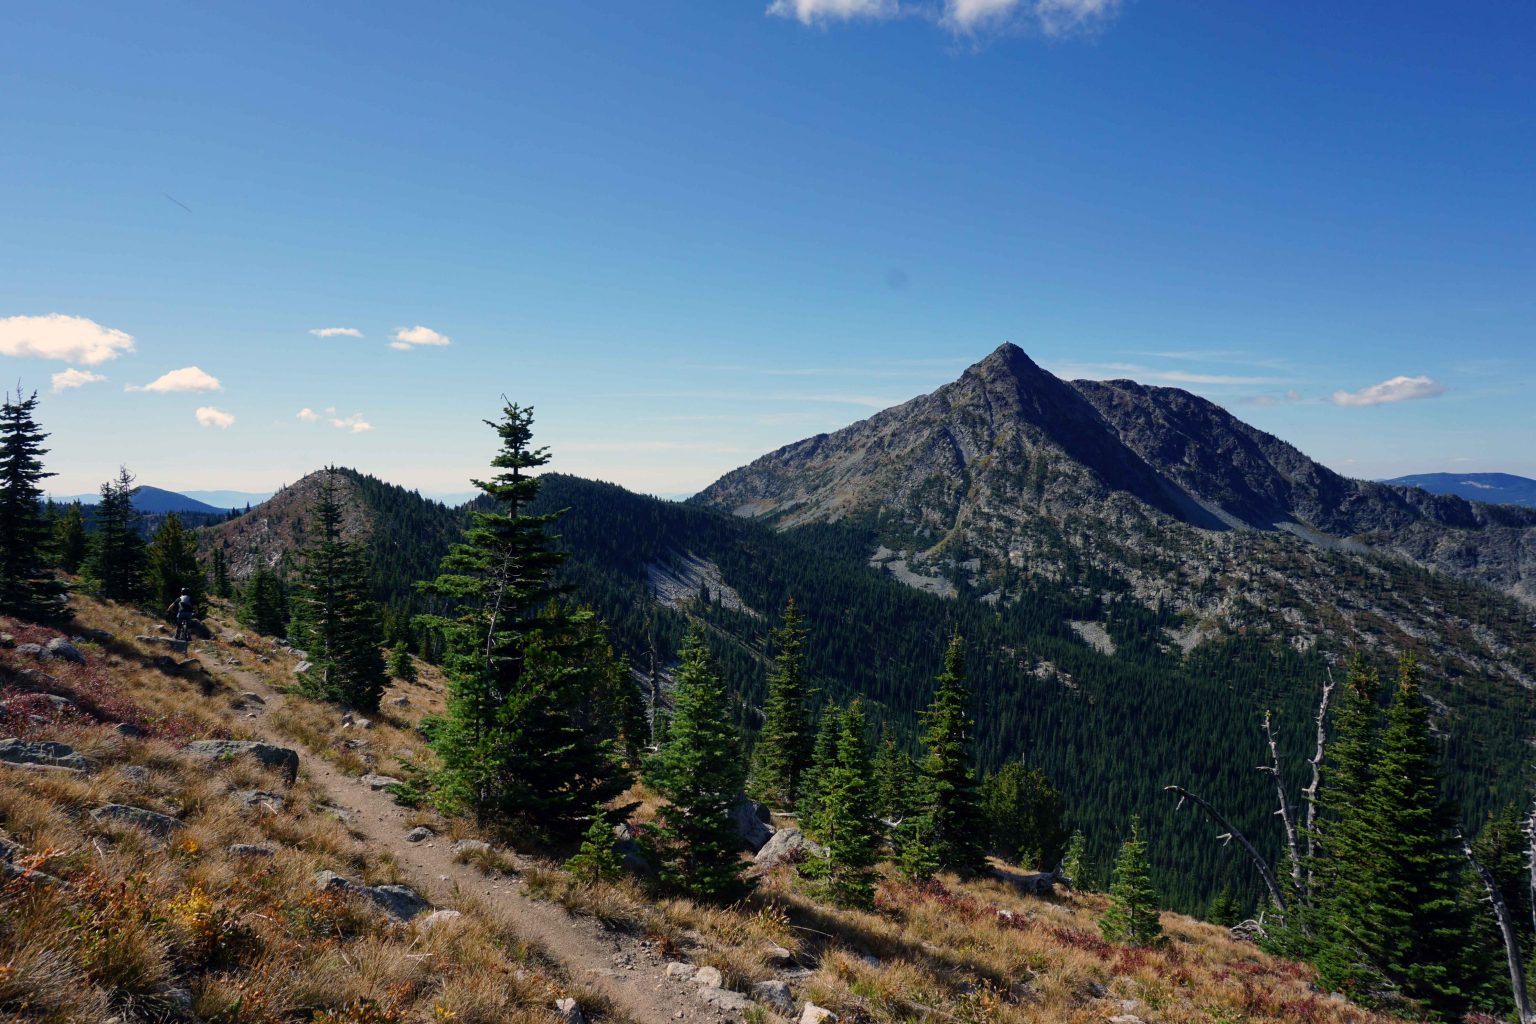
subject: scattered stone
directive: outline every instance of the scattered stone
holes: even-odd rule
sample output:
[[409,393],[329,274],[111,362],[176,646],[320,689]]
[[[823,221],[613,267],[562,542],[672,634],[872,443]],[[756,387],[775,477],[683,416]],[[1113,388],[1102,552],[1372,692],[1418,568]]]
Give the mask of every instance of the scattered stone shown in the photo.
[[416,843],[435,838],[435,833],[430,829],[424,826],[419,826],[409,831],[405,836],[406,842]]
[[867,953],[862,953],[857,957],[863,962],[870,966],[877,967],[881,967],[881,962],[878,957]]
[[30,764],[81,771],[93,769],[96,765],[95,761],[80,754],[66,744],[50,741],[40,741],[26,742],[16,738],[0,740],[0,762],[15,764]]
[[62,885],[61,880],[51,875],[39,870],[20,867],[8,861],[0,861],[0,878],[8,882],[18,880],[34,885]]
[[230,854],[237,857],[244,857],[265,858],[274,856],[274,851],[270,846],[255,844],[233,844],[227,848]]
[[158,838],[165,838],[172,832],[185,827],[183,823],[167,815],[141,808],[119,804],[108,804],[91,811],[91,817],[99,823],[112,821],[138,828]]
[[400,785],[400,780],[390,776],[370,773],[362,776],[361,781],[373,791],[381,791],[392,785]]
[[113,641],[116,637],[110,631],[93,628],[82,628],[74,638],[75,642],[82,642],[105,643]]
[[113,731],[119,735],[128,738],[142,738],[148,734],[145,729],[131,723],[119,723],[113,727]]
[[686,981],[692,979],[696,970],[693,965],[679,962],[672,962],[667,964],[665,971],[666,977]]
[[1018,873],[994,868],[991,872],[993,878],[1011,885],[1022,894],[1045,898],[1054,896],[1055,886],[1059,879],[1055,872]]
[[11,698],[0,703],[0,709],[10,715],[19,715],[31,710],[45,711],[55,714],[76,714],[79,710],[74,702],[60,695],[48,693],[38,693]]
[[565,997],[556,1000],[555,1007],[557,1015],[565,1024],[586,1024],[586,1020],[575,998]]
[[355,818],[355,814],[351,810],[331,804],[320,804],[319,809],[324,812],[331,815],[344,824],[349,824],[353,822]]
[[242,633],[234,633],[226,638],[228,643],[233,646],[241,647],[245,646],[245,639]]
[[416,922],[418,928],[425,931],[450,922],[458,920],[463,916],[461,912],[449,909],[440,909],[426,915]]
[[86,659],[76,647],[63,637],[56,637],[47,644],[46,649],[51,657],[77,664],[84,664]]
[[835,1024],[838,1020],[837,1015],[808,1001],[804,1004],[798,1024]]
[[793,952],[781,946],[771,945],[764,952],[764,958],[770,964],[781,967],[793,967],[795,963]]
[[188,649],[188,641],[174,639],[170,637],[160,636],[139,635],[134,639],[142,644],[160,645],[180,654],[186,654]]
[[297,675],[307,672],[314,666],[307,660],[301,660],[293,667],[293,673]]
[[16,646],[16,641],[14,635],[7,633],[0,633],[0,648],[7,649],[14,649]]
[[127,765],[120,769],[119,773],[124,780],[135,785],[142,785],[148,782],[150,774],[147,767],[140,765]]
[[790,988],[786,982],[776,979],[756,982],[752,988],[753,999],[769,1006],[787,1016],[793,1013],[794,1003]]
[[239,696],[240,700],[246,702],[264,706],[266,702],[260,694],[252,691],[244,691]]
[[737,829],[743,848],[754,854],[761,850],[773,837],[776,831],[770,823],[771,814],[766,806],[757,801],[742,796],[731,810],[731,818]]
[[744,994],[727,989],[706,987],[698,990],[697,996],[700,1001],[723,1011],[732,1012],[740,1012],[750,1008],[753,1004],[751,999]]
[[825,848],[806,838],[798,828],[786,828],[776,832],[758,852],[754,858],[755,869],[766,870],[785,862],[806,856],[824,857],[826,852]]
[[453,853],[461,855],[471,855],[479,853],[489,853],[492,848],[490,844],[480,840],[466,839],[455,842],[452,847]]
[[175,1008],[184,1013],[190,1013],[194,1005],[193,993],[187,988],[172,987],[165,990],[162,997]]
[[27,654],[42,660],[51,660],[52,656],[43,646],[35,643],[23,643],[15,646],[15,649],[18,654]]
[[270,664],[272,659],[268,656],[264,655],[259,655],[258,658],[259,663],[264,664]]
[[1108,1024],[1146,1024],[1141,1018],[1133,1014],[1123,1014],[1107,1018]]
[[614,849],[621,856],[626,867],[637,872],[647,871],[650,866],[642,852],[635,831],[629,824],[622,822],[613,826],[613,833],[615,841]]
[[1107,987],[1097,982],[1091,981],[1086,985],[1086,990],[1092,998],[1103,998],[1107,996],[1109,991]]
[[394,706],[403,708],[409,706],[410,700],[408,696],[402,695],[389,700],[389,703]]
[[327,891],[340,891],[344,893],[368,898],[387,914],[401,921],[408,921],[430,910],[432,905],[409,887],[398,885],[363,886],[332,871],[323,870],[316,873],[315,879],[317,888]]
[[299,755],[292,749],[255,741],[242,741],[209,739],[190,742],[183,748],[183,752],[196,756],[216,760],[231,759],[238,756],[252,756],[265,766],[282,769],[289,785],[295,783],[299,764]]
[[699,968],[693,976],[693,981],[702,987],[719,988],[723,986],[723,977],[720,971],[712,966],[704,966]]
[[260,790],[236,791],[233,795],[241,804],[244,809],[262,809],[274,813],[282,811],[286,806],[285,798],[277,794]]

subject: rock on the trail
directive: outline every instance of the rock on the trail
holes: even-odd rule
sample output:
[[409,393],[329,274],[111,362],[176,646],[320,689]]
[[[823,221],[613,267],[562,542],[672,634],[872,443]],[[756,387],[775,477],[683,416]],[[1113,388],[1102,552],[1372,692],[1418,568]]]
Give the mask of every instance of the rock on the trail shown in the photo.
[[265,705],[266,702],[261,695],[253,691],[244,691],[238,696],[241,701],[258,705]]
[[407,833],[405,837],[407,842],[418,843],[430,839],[435,838],[435,833],[430,829],[424,826],[418,826]]
[[372,791],[381,791],[392,785],[400,785],[400,780],[390,776],[370,773],[362,776],[360,780]]
[[822,857],[826,855],[825,848],[806,838],[798,828],[788,828],[777,831],[758,852],[754,858],[755,869],[766,870],[776,866],[801,854]]
[[347,894],[366,897],[386,913],[400,921],[408,921],[430,910],[431,904],[409,887],[398,885],[364,886],[332,871],[322,870],[315,874],[316,887],[325,891],[339,891]]
[[449,909],[440,909],[421,917],[416,923],[418,928],[425,931],[461,919],[463,916],[461,912]]
[[228,847],[228,851],[232,856],[241,857],[266,858],[274,856],[274,850],[270,846],[258,844],[233,844]]
[[755,983],[752,988],[752,994],[754,999],[771,1007],[786,1016],[792,1014],[794,1009],[794,1001],[788,984],[781,980],[773,979]]
[[145,644],[163,646],[177,653],[184,654],[188,651],[188,641],[177,640],[173,638],[161,636],[140,635],[135,637],[136,641]]
[[71,643],[62,637],[56,637],[48,642],[45,648],[50,656],[57,659],[77,664],[84,664],[86,659],[80,651]]
[[65,744],[51,741],[23,741],[17,738],[0,740],[0,761],[15,764],[30,764],[81,771],[86,771],[95,767],[96,761],[77,753],[72,747]]
[[807,1001],[804,1005],[799,1020],[799,1024],[836,1024],[838,1018],[836,1014],[811,1002]]
[[489,853],[492,845],[484,841],[472,839],[466,839],[454,842],[452,849],[455,854],[466,855],[471,855],[479,853]]
[[666,977],[685,981],[693,978],[696,968],[690,964],[679,962],[672,962],[667,964],[665,971]]
[[90,812],[92,818],[98,822],[115,822],[132,826],[158,838],[166,838],[174,831],[184,828],[184,824],[178,820],[167,815],[142,808],[119,804],[106,804]]
[[706,988],[698,989],[697,998],[705,1004],[727,1012],[741,1012],[753,1006],[753,1001],[744,994],[723,988]]
[[555,1007],[557,1015],[565,1024],[586,1024],[586,1020],[575,998],[565,997],[556,1000]]
[[230,759],[239,756],[251,756],[264,765],[282,769],[289,785],[295,782],[299,765],[299,755],[292,749],[256,741],[244,741],[210,739],[190,742],[182,751],[191,755],[215,760]]
[[702,987],[718,988],[723,986],[723,975],[717,968],[710,966],[702,966],[696,971],[692,980]]
[[742,796],[731,810],[731,820],[735,825],[743,847],[748,852],[755,854],[765,846],[775,835],[775,830],[770,823],[771,815],[766,806],[756,801]]

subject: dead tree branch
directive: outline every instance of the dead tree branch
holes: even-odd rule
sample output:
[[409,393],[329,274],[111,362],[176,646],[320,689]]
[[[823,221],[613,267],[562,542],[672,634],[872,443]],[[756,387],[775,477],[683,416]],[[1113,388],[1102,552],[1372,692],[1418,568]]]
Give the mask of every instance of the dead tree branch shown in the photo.
[[1279,801],[1277,814],[1281,817],[1285,833],[1293,890],[1300,893],[1302,884],[1302,865],[1295,819],[1291,807],[1281,769],[1277,744],[1272,727],[1272,714],[1266,709],[1263,726],[1272,758],[1270,766],[1260,766],[1259,770],[1271,775],[1274,781]]
[[1287,903],[1270,867],[1250,841],[1207,801],[1180,786],[1170,785],[1164,787],[1164,791],[1175,793],[1180,797],[1180,806],[1186,798],[1193,802],[1207,814],[1217,825],[1225,830],[1223,838],[1236,840],[1248,854],[1261,875],[1276,907],[1282,914],[1286,911]]
[[1326,747],[1326,717],[1335,683],[1330,667],[1327,671],[1327,679],[1321,695],[1316,718],[1316,748],[1311,762],[1311,779],[1303,794],[1307,807],[1305,831],[1307,852],[1306,889],[1309,899],[1313,884],[1313,865],[1316,861],[1316,823],[1322,764]]
[[1497,882],[1492,873],[1476,859],[1469,844],[1461,838],[1463,851],[1487,893],[1487,901],[1491,904],[1505,947],[1513,997],[1520,1024],[1532,1024],[1536,1019],[1531,1010],[1524,977],[1523,960],[1518,937],[1506,903],[1499,890]]

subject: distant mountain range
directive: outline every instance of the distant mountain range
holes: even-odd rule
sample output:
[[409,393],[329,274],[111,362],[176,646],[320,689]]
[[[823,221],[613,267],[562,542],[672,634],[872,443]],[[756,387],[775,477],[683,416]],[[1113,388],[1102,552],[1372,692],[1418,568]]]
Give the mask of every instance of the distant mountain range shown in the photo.
[[[235,505],[216,506],[205,502],[192,495],[167,490],[142,484],[136,490],[133,501],[135,509],[140,513],[157,516],[172,513],[193,513],[199,515],[218,515],[226,512]],[[100,499],[100,494],[87,494],[59,497],[54,495],[50,500],[60,504],[70,504],[77,501],[88,506],[97,504]]]
[[1428,473],[1397,477],[1383,482],[1390,484],[1417,487],[1434,494],[1454,495],[1467,500],[1495,504],[1507,504],[1536,507],[1536,480],[1506,473]]

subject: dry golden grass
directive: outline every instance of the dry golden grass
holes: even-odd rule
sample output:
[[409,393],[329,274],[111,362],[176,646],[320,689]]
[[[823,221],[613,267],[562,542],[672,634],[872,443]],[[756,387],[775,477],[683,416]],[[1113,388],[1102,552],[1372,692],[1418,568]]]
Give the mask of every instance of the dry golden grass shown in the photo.
[[[146,727],[150,736],[130,739],[86,715],[54,717],[44,725],[8,718],[4,730],[67,743],[100,763],[85,775],[0,766],[0,835],[22,846],[16,863],[64,880],[63,886],[16,878],[0,888],[0,1019],[86,1024],[174,1019],[190,1013],[212,1024],[303,1022],[549,1021],[555,996],[575,993],[553,963],[519,940],[509,923],[471,904],[457,921],[431,929],[392,921],[369,903],[315,890],[315,871],[335,869],[373,884],[404,881],[389,852],[362,846],[322,809],[323,795],[304,775],[291,787],[278,774],[242,759],[210,767],[177,754],[188,739],[243,734],[231,706],[235,691],[192,672],[161,670],[158,649],[131,640],[151,625],[128,610],[79,599],[76,626],[107,630],[119,639],[86,646],[87,666],[43,664],[0,650],[0,686],[23,669],[41,667],[93,711]],[[182,823],[163,840],[122,824],[96,822],[88,812],[106,803],[122,803],[166,814]],[[246,808],[232,793],[257,789],[283,797]],[[255,858],[232,855],[232,844],[267,845],[275,855]],[[367,735],[393,743],[407,730],[384,721]],[[21,641],[52,635],[13,622],[0,623]],[[269,669],[256,658],[260,641],[247,640],[240,660]],[[215,643],[205,656],[222,657]]]

